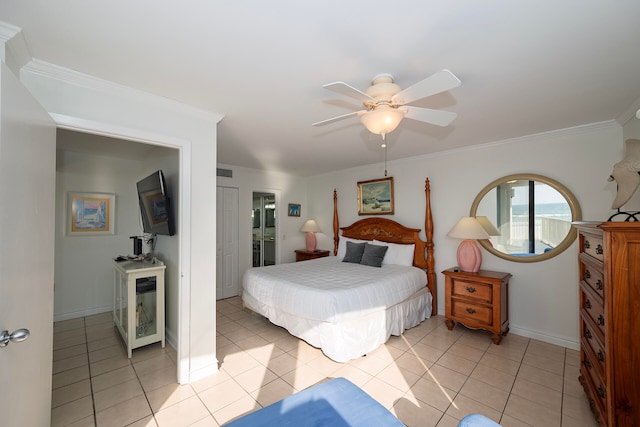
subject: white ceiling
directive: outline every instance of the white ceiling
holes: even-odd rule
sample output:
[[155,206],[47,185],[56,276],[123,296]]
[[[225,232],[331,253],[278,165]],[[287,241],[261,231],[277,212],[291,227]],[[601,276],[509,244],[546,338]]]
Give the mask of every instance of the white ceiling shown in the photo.
[[0,0],[0,19],[21,28],[32,57],[47,62],[226,115],[218,127],[218,163],[310,175],[383,161],[380,137],[371,134],[354,118],[316,129],[311,123],[360,109],[358,102],[323,89],[321,85],[341,79],[364,92],[374,75],[389,71],[403,89],[445,67],[462,79],[462,86],[413,105],[455,111],[459,117],[446,129],[406,119],[387,137],[389,160],[446,150],[613,119],[625,121],[640,105],[640,0],[569,0],[557,1],[523,0],[444,1],[426,0],[402,0],[395,2],[374,0],[306,2],[298,1],[239,1],[77,0],[62,2],[46,0]]

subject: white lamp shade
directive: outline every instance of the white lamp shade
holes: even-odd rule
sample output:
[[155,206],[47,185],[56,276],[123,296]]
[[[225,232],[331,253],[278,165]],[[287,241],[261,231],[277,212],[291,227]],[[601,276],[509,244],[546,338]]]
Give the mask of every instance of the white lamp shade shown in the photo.
[[405,111],[385,105],[380,105],[373,110],[367,112],[361,117],[361,121],[369,131],[375,134],[389,133],[395,130],[404,117]]
[[313,219],[308,219],[301,228],[300,231],[303,232],[321,232],[321,229]]
[[490,239],[490,236],[477,219],[472,217],[462,217],[447,234],[448,237],[460,239]]
[[487,216],[476,216],[476,219],[490,236],[499,236],[500,234],[499,230],[494,226],[488,218]]

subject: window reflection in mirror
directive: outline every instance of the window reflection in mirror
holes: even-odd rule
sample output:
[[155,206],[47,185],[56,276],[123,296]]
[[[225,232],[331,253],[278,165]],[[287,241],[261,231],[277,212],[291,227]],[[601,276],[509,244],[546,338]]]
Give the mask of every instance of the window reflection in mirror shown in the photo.
[[498,231],[491,233],[491,241],[479,241],[489,252],[506,259],[523,262],[539,261],[556,255],[568,247],[574,241],[576,233],[571,225],[571,221],[581,220],[581,212],[577,201],[570,191],[560,184],[548,178],[531,174],[520,174],[497,179],[482,190],[472,205],[471,216],[485,217]]

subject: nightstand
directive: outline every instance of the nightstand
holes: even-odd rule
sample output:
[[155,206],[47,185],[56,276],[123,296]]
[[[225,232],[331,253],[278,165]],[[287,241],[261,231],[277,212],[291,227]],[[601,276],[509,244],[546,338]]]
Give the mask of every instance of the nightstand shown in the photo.
[[296,255],[296,262],[309,260],[318,258],[327,257],[329,256],[329,250],[323,250],[309,251],[305,249],[300,249],[295,251]]
[[474,273],[456,271],[452,268],[442,272],[445,277],[445,322],[449,330],[453,329],[456,321],[472,329],[483,329],[493,332],[492,339],[494,344],[498,345],[502,338],[509,332],[508,302],[508,284],[512,274],[500,272],[484,270]]

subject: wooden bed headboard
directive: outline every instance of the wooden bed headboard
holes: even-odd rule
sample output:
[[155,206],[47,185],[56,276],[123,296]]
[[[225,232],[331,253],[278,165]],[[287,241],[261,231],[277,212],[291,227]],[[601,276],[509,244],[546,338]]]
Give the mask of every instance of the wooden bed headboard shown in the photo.
[[427,279],[427,285],[432,295],[432,315],[437,315],[437,286],[435,270],[433,234],[433,222],[430,201],[430,186],[429,179],[425,179],[425,230],[426,242],[419,238],[420,229],[409,228],[389,219],[372,217],[359,220],[349,226],[339,227],[337,204],[337,192],[334,188],[334,216],[333,220],[334,242],[334,256],[337,253],[340,235],[338,230],[342,230],[342,236],[362,240],[379,240],[391,243],[406,244],[415,244],[414,258],[413,265],[426,271]]

